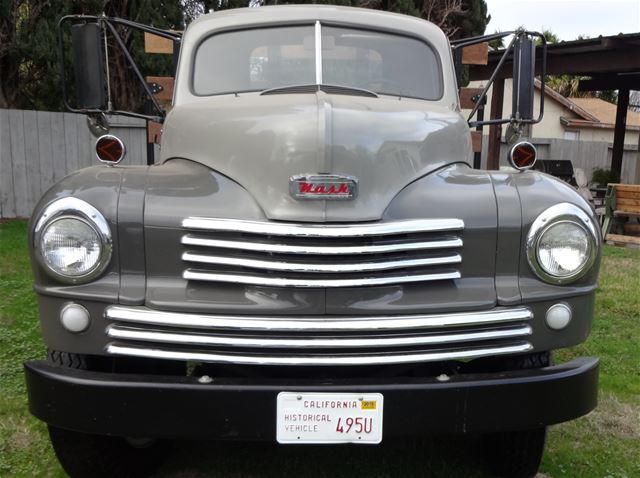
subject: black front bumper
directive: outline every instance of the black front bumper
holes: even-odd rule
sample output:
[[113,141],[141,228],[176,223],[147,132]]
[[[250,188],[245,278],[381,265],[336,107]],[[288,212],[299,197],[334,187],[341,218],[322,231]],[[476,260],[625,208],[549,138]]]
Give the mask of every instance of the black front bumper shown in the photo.
[[558,366],[493,374],[454,375],[449,381],[441,382],[434,378],[412,379],[340,380],[312,379],[220,379],[204,385],[192,377],[116,374],[62,368],[45,361],[27,362],[25,368],[30,410],[35,416],[51,425],[82,432],[125,436],[257,440],[276,440],[276,398],[279,392],[375,392],[384,394],[384,438],[432,433],[472,433],[531,428],[563,422],[579,417],[594,409],[597,403],[598,359],[582,358]]

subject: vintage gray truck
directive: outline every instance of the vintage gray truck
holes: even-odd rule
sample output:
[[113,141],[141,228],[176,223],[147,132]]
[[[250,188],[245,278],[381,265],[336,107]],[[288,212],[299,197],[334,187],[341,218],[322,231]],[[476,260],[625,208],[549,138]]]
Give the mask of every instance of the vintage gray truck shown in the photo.
[[[190,25],[181,39],[172,108],[164,120],[160,165],[121,166],[125,145],[113,135],[102,136],[95,145],[101,164],[72,173],[46,193],[33,213],[28,234],[47,359],[25,363],[30,411],[49,426],[52,445],[70,476],[144,476],[161,462],[164,439],[264,440],[287,444],[377,444],[398,438],[435,434],[479,435],[490,471],[500,477],[534,476],[543,452],[547,426],[582,416],[597,406],[598,359],[585,357],[553,365],[551,352],[586,341],[591,327],[602,240],[590,207],[569,185],[531,169],[536,151],[526,142],[517,143],[510,154],[512,171],[487,171],[470,168],[470,127],[461,113],[451,44],[441,30],[427,21],[386,12],[327,6],[285,6],[242,9],[204,15]],[[104,71],[106,35],[117,35],[116,25],[158,31],[116,18],[75,16],[65,19],[73,32],[79,112],[114,112]],[[509,47],[519,61],[512,127],[533,122],[524,85],[533,82],[531,37],[520,30]]]

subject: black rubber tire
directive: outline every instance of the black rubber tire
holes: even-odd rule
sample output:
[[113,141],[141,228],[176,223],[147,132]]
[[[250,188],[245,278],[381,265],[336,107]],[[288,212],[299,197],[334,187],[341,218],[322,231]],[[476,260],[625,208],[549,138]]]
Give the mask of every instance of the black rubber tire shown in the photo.
[[520,356],[511,357],[507,358],[507,370],[522,370],[527,369],[549,367],[552,363],[551,353],[547,352],[538,352]]
[[156,442],[147,447],[141,448],[134,447],[125,438],[85,434],[58,428],[49,425],[49,435],[56,455],[63,468],[71,478],[140,478],[149,476],[162,462],[167,452],[168,443],[162,441]]
[[64,352],[48,349],[48,360],[58,365],[74,369],[79,369],[83,370],[87,369],[87,365],[86,358],[84,355],[66,352]]
[[488,470],[494,476],[505,478],[531,478],[536,475],[543,455],[546,436],[546,427],[534,429],[503,432],[484,435],[482,440],[483,454]]
[[[162,463],[170,443],[163,441],[150,442],[149,446],[143,447],[136,447],[124,438],[108,436],[87,434],[63,429],[49,425],[49,434],[52,445],[59,462],[68,475],[72,478],[139,478],[148,476]],[[73,353],[49,350],[48,355],[49,361],[60,366],[74,369],[87,370],[87,356]]]

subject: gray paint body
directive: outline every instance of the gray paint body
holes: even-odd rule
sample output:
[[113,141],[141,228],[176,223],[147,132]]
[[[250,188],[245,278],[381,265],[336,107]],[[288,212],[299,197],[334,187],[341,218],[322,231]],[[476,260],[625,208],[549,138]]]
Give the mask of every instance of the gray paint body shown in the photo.
[[[207,15],[192,24],[185,37],[174,101],[175,105],[164,127],[161,165],[150,167],[97,166],[74,173],[48,191],[34,211],[34,221],[44,206],[59,197],[76,196],[96,206],[108,220],[114,237],[113,258],[105,273],[92,283],[70,286],[55,282],[32,261],[45,341],[50,348],[81,353],[102,354],[106,343],[104,309],[109,304],[143,305],[162,310],[208,313],[291,315],[382,315],[487,310],[500,305],[526,304],[534,310],[532,343],[535,350],[557,349],[584,341],[590,329],[598,265],[576,283],[566,286],[553,286],[540,281],[529,268],[524,252],[525,237],[536,215],[555,203],[569,202],[590,213],[590,208],[575,191],[553,178],[537,172],[510,173],[473,170],[462,161],[469,156],[470,142],[468,127],[460,115],[448,43],[440,30],[426,22],[386,13],[336,8],[283,7]],[[456,218],[464,220],[461,279],[386,286],[328,289],[297,289],[191,282],[182,279],[181,222],[187,215],[264,221],[327,222],[393,221],[422,218]],[[198,98],[189,92],[189,60],[198,41],[215,31],[250,25],[313,22],[317,19],[336,24],[350,24],[403,32],[429,41],[443,61],[444,96],[437,102],[386,97],[366,98],[322,93],[261,96],[257,93]],[[289,176],[321,171],[358,177],[360,192],[354,201],[294,200],[289,193]],[[58,321],[59,310],[69,301],[81,302],[92,314],[92,323],[88,331],[74,335],[63,330]],[[575,318],[567,329],[557,333],[544,326],[545,308],[560,300],[572,306]]]

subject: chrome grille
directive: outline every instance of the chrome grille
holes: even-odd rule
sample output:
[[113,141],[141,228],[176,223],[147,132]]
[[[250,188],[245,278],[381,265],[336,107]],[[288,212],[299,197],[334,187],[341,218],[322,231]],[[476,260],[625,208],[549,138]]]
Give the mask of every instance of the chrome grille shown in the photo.
[[111,341],[107,346],[108,354],[225,363],[235,363],[259,365],[370,365],[471,359],[486,356],[527,352],[532,348],[527,339],[533,333],[529,321],[534,317],[528,308],[496,309],[489,311],[451,314],[368,317],[290,317],[220,316],[167,312],[138,307],[110,306],[105,313],[110,322],[106,332]]
[[463,244],[460,232],[464,227],[463,221],[458,219],[437,219],[409,220],[386,223],[324,225],[312,225],[205,218],[186,218],[181,225],[188,231],[180,241],[186,248],[181,258],[187,265],[182,277],[188,280],[221,282],[279,287],[352,287],[453,279],[461,278],[457,265],[461,263],[462,258],[458,250]]

